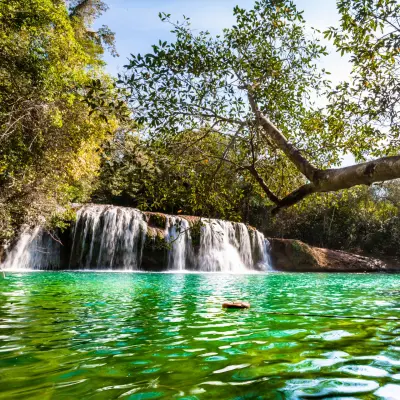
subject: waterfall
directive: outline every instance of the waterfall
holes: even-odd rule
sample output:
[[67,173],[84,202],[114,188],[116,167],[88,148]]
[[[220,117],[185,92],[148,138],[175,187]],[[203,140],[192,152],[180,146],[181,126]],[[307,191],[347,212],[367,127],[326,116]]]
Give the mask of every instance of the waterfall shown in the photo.
[[11,251],[7,255],[4,263],[0,265],[1,269],[15,270],[54,269],[58,269],[60,265],[60,243],[53,238],[40,227],[38,226],[33,229],[28,227],[24,227],[19,236],[16,242],[12,247]]
[[76,223],[73,230],[73,236],[71,254],[69,264],[69,268],[89,269],[113,269],[136,270],[140,268],[143,245],[145,240],[147,229],[147,224],[142,213],[138,210],[132,208],[97,205],[85,206],[78,210]]
[[270,254],[270,244],[268,240],[264,238],[264,235],[260,232],[254,229],[252,239],[252,251],[254,255],[254,262],[257,269],[264,271],[273,271],[273,269]]
[[238,250],[242,261],[247,268],[252,268],[253,264],[253,259],[251,242],[250,238],[249,231],[245,224],[241,223],[236,223],[236,234],[237,242],[236,240]]
[[[133,208],[105,205],[84,205],[77,210],[76,220],[72,225],[71,230],[65,234],[63,246],[39,227],[32,229],[24,228],[15,244],[7,254],[5,261],[0,266],[5,269],[60,269],[125,270],[173,270],[177,271],[192,270],[208,272],[228,272],[239,273],[253,270],[264,271],[272,270],[269,255],[269,244],[262,233],[242,223],[232,222],[215,219],[205,219],[149,213],[145,213]],[[149,232],[158,232],[157,238]]]
[[269,244],[262,233],[253,229],[249,229],[244,223],[237,223],[214,219],[207,219],[202,221],[203,225],[201,229],[199,259],[199,269],[202,271],[217,272],[215,271],[228,272],[244,272],[250,270],[268,271],[272,269],[268,252],[269,250]]
[[181,271],[186,269],[193,264],[193,258],[194,256],[190,231],[190,226],[188,221],[184,218],[172,216],[167,216],[166,227],[166,241],[169,247],[168,256],[168,270],[177,270]]
[[[219,271],[224,272],[243,272],[247,270],[245,262],[240,255],[242,251],[236,238],[235,230],[231,222],[217,220],[206,220],[201,228],[199,260],[200,271],[215,272]],[[243,251],[247,257],[248,250]]]

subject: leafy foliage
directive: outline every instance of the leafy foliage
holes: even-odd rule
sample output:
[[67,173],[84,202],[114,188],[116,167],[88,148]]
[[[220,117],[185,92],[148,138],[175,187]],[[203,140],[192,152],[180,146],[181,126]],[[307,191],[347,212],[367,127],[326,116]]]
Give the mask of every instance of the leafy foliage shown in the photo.
[[71,201],[87,199],[91,184],[99,165],[99,146],[118,126],[119,116],[114,107],[106,110],[98,99],[98,92],[90,91],[94,81],[101,89],[101,93],[105,93],[109,103],[116,103],[119,96],[112,79],[103,73],[100,56],[102,49],[98,42],[83,34],[87,30],[86,19],[69,16],[64,2],[56,0],[15,0],[0,3],[0,209],[1,216],[0,243],[11,237],[16,228],[25,223],[50,223],[53,214],[59,212]]
[[[324,71],[317,68],[317,60],[327,52],[317,41],[306,37],[304,19],[292,1],[273,1],[265,0],[255,2],[254,8],[247,11],[235,6],[236,25],[229,29],[225,29],[221,36],[213,37],[207,32],[193,33],[188,17],[181,23],[173,23],[169,14],[159,14],[162,20],[172,25],[176,40],[172,44],[160,40],[158,44],[153,46],[153,52],[145,55],[132,56],[124,81],[131,94],[130,100],[139,123],[144,125],[147,134],[152,138],[169,142],[181,132],[204,130],[217,133],[226,138],[226,146],[221,148],[218,157],[235,164],[239,167],[251,164],[270,167],[266,179],[273,188],[276,180],[281,181],[281,169],[276,164],[288,166],[276,144],[261,136],[261,131],[247,98],[249,86],[256,97],[260,108],[285,134],[317,164],[331,164],[338,161],[338,154],[330,136],[316,133],[324,132],[326,123],[320,109],[312,106],[312,94],[328,85]],[[292,184],[302,179],[292,166],[288,168],[285,191]],[[237,158],[232,146],[236,142],[241,144],[241,159]]]
[[[143,210],[162,211],[172,213],[216,217],[235,220],[243,219],[243,213],[248,212],[252,201],[262,201],[262,195],[251,182],[246,172],[228,164],[221,164],[215,157],[226,145],[226,138],[214,132],[198,132],[188,131],[176,135],[173,142],[167,145],[162,141],[146,141],[137,134],[118,134],[105,146],[102,158],[101,172],[98,179],[99,185],[93,197],[96,202],[115,203],[137,207]],[[236,151],[241,152],[237,146]]]
[[341,83],[330,95],[331,103],[329,109],[331,116],[342,119],[344,138],[342,142],[342,148],[353,153],[359,161],[372,156],[385,156],[397,154],[400,147],[399,137],[400,127],[399,91],[400,33],[400,4],[395,0],[338,0],[338,9],[341,16],[340,26],[336,28],[332,27],[325,32],[325,36],[331,39],[342,55],[349,55],[353,68],[350,81]]

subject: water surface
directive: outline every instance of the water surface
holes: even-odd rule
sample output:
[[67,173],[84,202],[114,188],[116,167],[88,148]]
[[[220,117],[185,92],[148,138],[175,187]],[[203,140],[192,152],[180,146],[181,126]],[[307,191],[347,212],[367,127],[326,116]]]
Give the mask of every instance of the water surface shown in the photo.
[[[37,272],[7,274],[6,279],[0,279],[0,399],[246,399],[400,399],[400,322],[392,319],[400,317],[400,275],[341,274],[281,274],[247,275],[191,274],[168,274]],[[226,311],[221,309],[222,301],[236,299],[251,301],[251,310]],[[275,315],[267,312],[304,314],[311,313],[319,316]],[[352,317],[348,319],[326,318],[325,314]],[[370,316],[383,319],[371,320],[361,318]]]

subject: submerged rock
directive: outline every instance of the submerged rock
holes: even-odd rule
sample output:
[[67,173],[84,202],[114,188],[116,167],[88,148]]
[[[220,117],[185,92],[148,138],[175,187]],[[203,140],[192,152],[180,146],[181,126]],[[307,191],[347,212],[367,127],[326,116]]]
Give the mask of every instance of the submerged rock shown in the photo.
[[250,303],[241,301],[237,301],[231,302],[233,301],[227,301],[229,302],[225,302],[222,304],[222,308],[237,309],[246,309],[250,308]]
[[298,240],[287,239],[269,238],[270,246],[270,255],[275,270],[291,272],[390,272],[395,270],[384,262],[380,260],[342,251],[323,248],[312,247]]

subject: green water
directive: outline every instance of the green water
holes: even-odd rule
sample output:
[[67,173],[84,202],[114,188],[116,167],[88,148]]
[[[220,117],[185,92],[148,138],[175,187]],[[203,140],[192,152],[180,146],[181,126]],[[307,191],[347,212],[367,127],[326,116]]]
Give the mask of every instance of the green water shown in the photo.
[[[400,321],[391,320],[341,319],[266,314],[272,312],[334,314],[344,316],[400,317],[400,275],[338,274],[279,274],[257,275],[80,273],[43,273],[7,274],[6,279],[0,279],[0,399],[9,399],[300,399],[323,398],[346,399],[400,399]],[[250,301],[253,307],[249,310],[226,311],[221,309],[222,300],[239,298]]]

